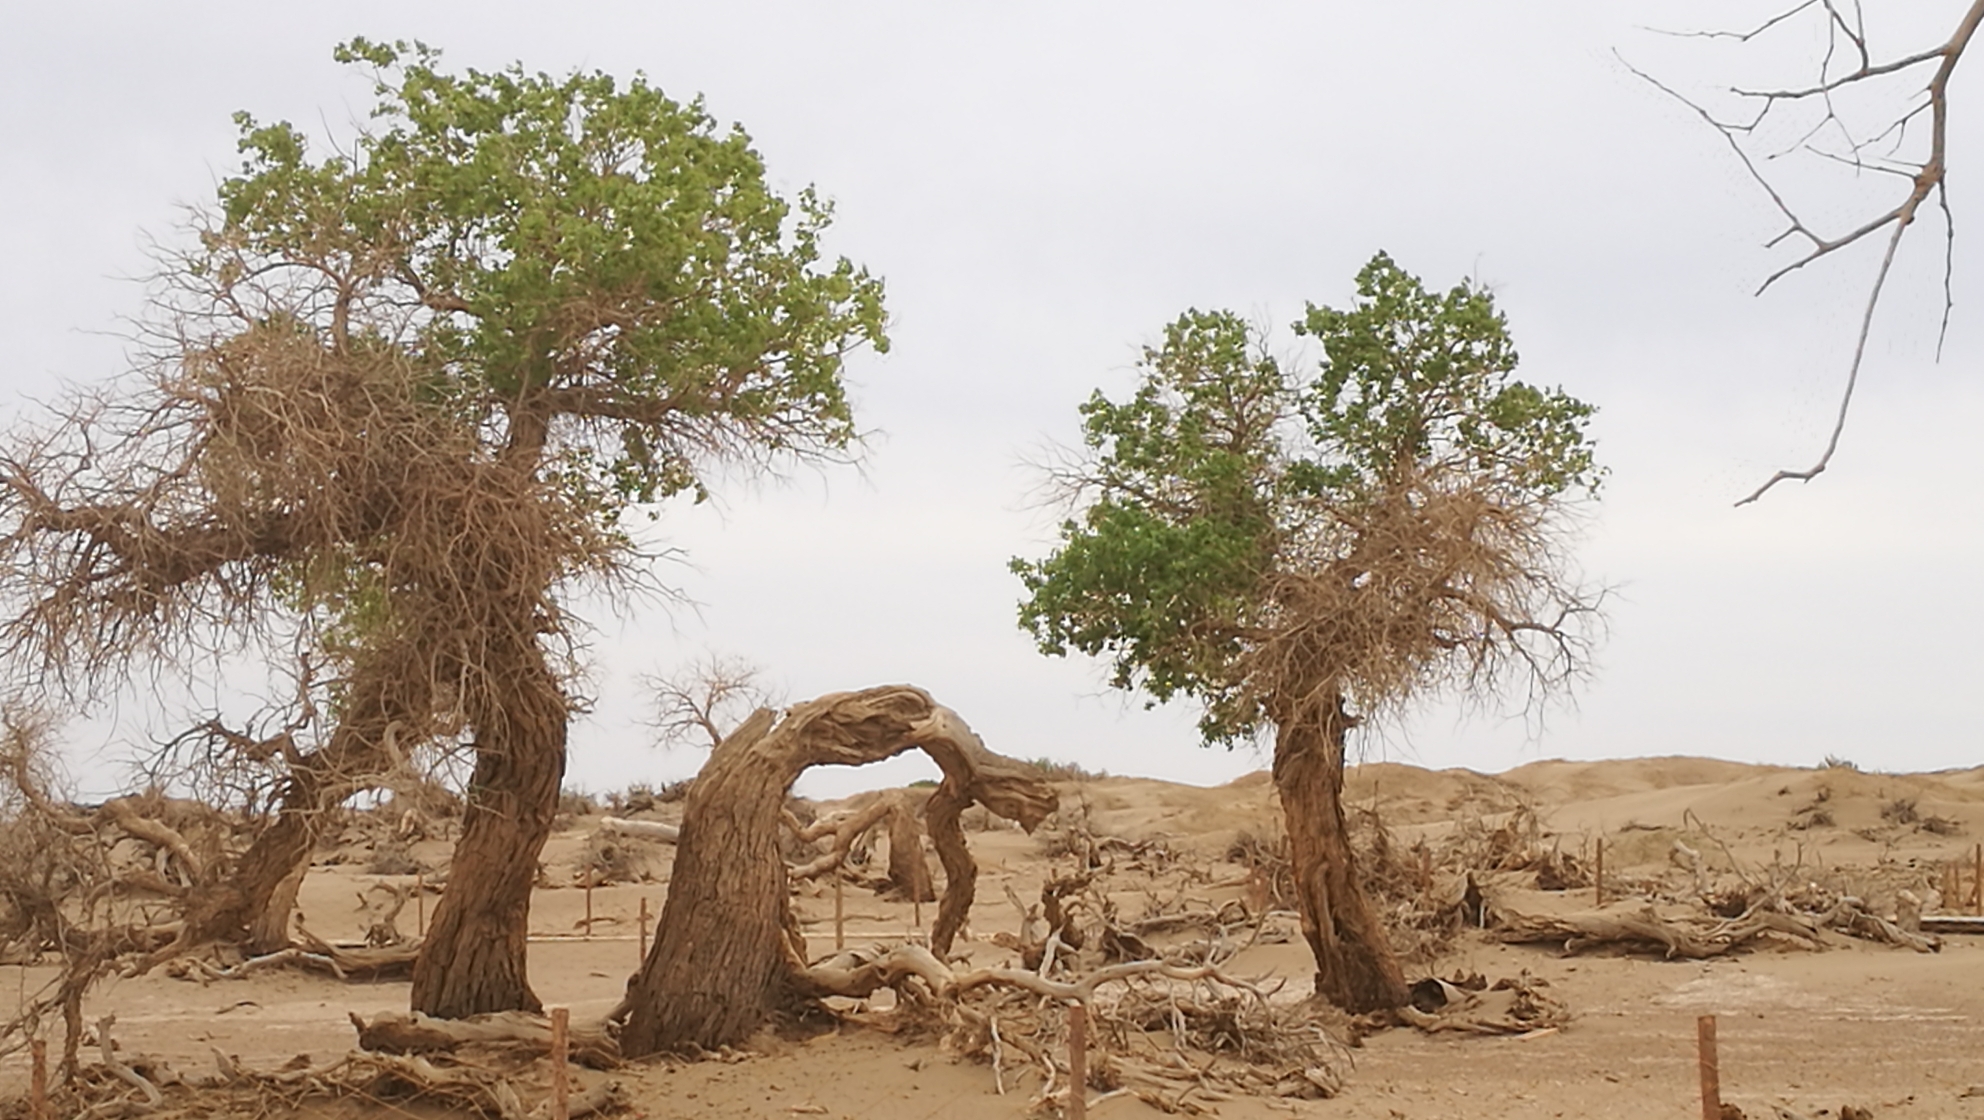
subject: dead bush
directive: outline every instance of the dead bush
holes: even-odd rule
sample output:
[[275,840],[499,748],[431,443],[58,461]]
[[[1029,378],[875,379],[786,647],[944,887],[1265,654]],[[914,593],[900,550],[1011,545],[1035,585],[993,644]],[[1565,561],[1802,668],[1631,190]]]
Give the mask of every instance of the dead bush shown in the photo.
[[426,871],[425,866],[412,856],[408,844],[396,838],[386,838],[374,842],[370,856],[365,866],[367,872],[374,875],[393,876],[420,874]]
[[672,851],[665,846],[634,836],[596,832],[588,840],[579,860],[579,882],[599,886],[617,883],[639,883],[655,881],[672,860]]

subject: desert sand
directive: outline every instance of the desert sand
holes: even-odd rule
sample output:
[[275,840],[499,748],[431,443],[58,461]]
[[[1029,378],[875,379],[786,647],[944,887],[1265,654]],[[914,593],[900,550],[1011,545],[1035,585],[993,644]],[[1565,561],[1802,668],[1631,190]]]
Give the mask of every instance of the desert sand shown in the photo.
[[[1342,1091],[1322,1101],[1201,1093],[1179,1103],[1217,1117],[1697,1117],[1696,1017],[1718,1016],[1723,1098],[1750,1116],[1840,1117],[1846,1105],[1878,1117],[1984,1117],[1984,938],[1951,933],[1930,953],[1830,932],[1816,949],[1794,938],[1764,938],[1709,960],[1687,960],[1599,945],[1568,955],[1559,944],[1505,944],[1492,926],[1406,940],[1409,976],[1532,976],[1573,1015],[1562,1027],[1491,1037],[1381,1029],[1343,1051]],[[1787,769],[1678,757],[1602,762],[1537,762],[1497,776],[1386,763],[1357,767],[1345,794],[1369,843],[1374,815],[1396,853],[1457,851],[1460,839],[1513,831],[1586,867],[1603,840],[1609,911],[1672,910],[1697,895],[1763,881],[1859,896],[1871,912],[1892,917],[1905,890],[1930,914],[1974,912],[1968,898],[1944,898],[1951,863],[1961,867],[1959,896],[1974,889],[1974,847],[1984,834],[1984,770],[1908,775],[1865,773],[1848,768]],[[619,1080],[639,1117],[1004,1118],[1026,1115],[1041,1078],[1012,1062],[997,1085],[989,1065],[951,1052],[934,1034],[891,1030],[885,1009],[841,1004],[849,1020],[815,1032],[767,1032],[734,1054],[578,1072],[581,1081]],[[183,1070],[213,1067],[215,1050],[256,1068],[275,1068],[302,1054],[322,1063],[355,1045],[347,1017],[406,1009],[405,983],[350,984],[296,970],[201,983],[157,973],[103,983],[89,996],[89,1019],[114,1011],[118,1045]],[[1124,777],[1060,783],[1063,819],[1161,855],[1105,877],[1110,898],[1124,907],[1262,905],[1242,866],[1228,861],[1239,840],[1273,838],[1279,811],[1265,774],[1208,789]],[[637,959],[641,903],[658,915],[667,889],[669,846],[635,844],[625,853],[634,878],[590,891],[575,886],[598,847],[599,814],[572,814],[546,850],[531,913],[530,979],[545,1004],[569,1006],[575,1022],[600,1018],[618,1002]],[[967,950],[977,965],[1012,957],[992,936],[1022,925],[1008,894],[1029,901],[1049,876],[1075,868],[1064,827],[1034,835],[994,826],[968,833],[982,872]],[[317,936],[355,940],[363,933],[368,888],[413,877],[375,874],[366,831],[355,828],[319,852],[299,906]],[[1495,910],[1555,915],[1593,909],[1592,886],[1542,890],[1536,871],[1479,868],[1476,881]],[[849,885],[844,897],[847,942],[915,940],[919,909]],[[1226,963],[1230,974],[1286,981],[1278,999],[1308,991],[1310,960],[1302,940],[1263,937]],[[816,952],[833,948],[833,892],[823,881],[798,885],[796,904]],[[305,1115],[436,1115],[418,1102],[306,1104]],[[1089,1114],[1110,1119],[1162,1115],[1150,1101],[1126,1094],[1102,1099]],[[422,840],[407,853],[432,876],[446,867],[447,840]],[[0,1093],[13,1098],[25,1088],[26,1062],[18,1053],[0,1062]],[[13,966],[21,992],[32,993],[54,969]],[[1699,874],[1676,861],[1675,841],[1702,855]],[[681,806],[662,804],[644,816],[676,821]],[[411,933],[420,919],[410,904],[399,921]]]

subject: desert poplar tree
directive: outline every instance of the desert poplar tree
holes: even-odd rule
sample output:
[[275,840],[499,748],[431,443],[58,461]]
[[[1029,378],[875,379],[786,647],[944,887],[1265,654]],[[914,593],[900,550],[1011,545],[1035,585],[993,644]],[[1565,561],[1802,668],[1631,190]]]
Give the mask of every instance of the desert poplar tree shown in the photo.
[[1097,393],[1082,407],[1084,448],[1054,474],[1073,507],[1050,556],[1012,564],[1027,589],[1019,620],[1049,655],[1073,650],[1109,659],[1113,684],[1161,700],[1188,696],[1201,702],[1206,742],[1229,744],[1272,732],[1274,781],[1284,811],[1303,929],[1317,965],[1316,992],[1355,1012],[1400,1005],[1407,989],[1381,924],[1359,888],[1340,799],[1350,730],[1442,688],[1492,698],[1513,685],[1547,692],[1580,671],[1596,600],[1569,575],[1566,535],[1574,505],[1601,482],[1586,429],[1591,405],[1513,378],[1517,355],[1489,293],[1469,283],[1434,293],[1380,254],[1358,274],[1356,299],[1344,310],[1312,305],[1295,330],[1321,344],[1321,365],[1305,376],[1267,352],[1249,323],[1230,312],[1187,312],[1145,354],[1136,391],[1120,402]]
[[261,635],[283,617],[313,620],[340,640],[335,732],[313,752],[292,752],[282,812],[230,881],[193,909],[188,926],[218,937],[284,925],[315,817],[417,741],[460,733],[474,752],[461,839],[413,976],[412,1007],[446,1017],[539,1005],[524,972],[529,893],[566,767],[574,587],[639,574],[623,515],[636,505],[706,492],[709,473],[849,456],[858,438],[843,380],[844,358],[859,345],[885,346],[881,283],[850,262],[822,256],[830,208],[809,189],[781,197],[747,136],[638,78],[444,70],[430,48],[352,40],[337,56],[376,75],[372,120],[349,147],[315,148],[299,129],[238,116],[242,164],[163,268],[149,363],[133,376],[6,440],[4,521],[7,649],[50,681],[88,689],[113,681],[134,656],[171,657],[215,634]]

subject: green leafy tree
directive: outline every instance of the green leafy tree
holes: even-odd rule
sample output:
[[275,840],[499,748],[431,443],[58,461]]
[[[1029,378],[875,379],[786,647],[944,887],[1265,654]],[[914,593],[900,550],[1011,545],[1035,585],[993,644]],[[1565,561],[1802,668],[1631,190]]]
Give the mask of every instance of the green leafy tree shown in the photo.
[[850,456],[858,439],[841,371],[854,347],[886,348],[881,283],[853,264],[821,255],[831,209],[809,189],[781,198],[747,136],[636,78],[443,70],[429,48],[357,40],[336,55],[376,74],[372,122],[347,150],[316,151],[297,128],[240,117],[242,168],[220,184],[218,208],[196,218],[197,243],[165,261],[157,355],[140,383],[73,410],[52,434],[20,432],[5,456],[7,555],[21,606],[3,629],[14,652],[70,678],[102,682],[133,654],[164,652],[194,632],[265,630],[283,615],[312,622],[341,666],[337,729],[320,749],[291,759],[283,812],[223,890],[196,906],[188,928],[224,935],[254,924],[281,936],[316,814],[397,761],[408,742],[461,732],[476,757],[454,869],[414,970],[413,1007],[449,1017],[539,1004],[524,974],[529,890],[561,786],[572,697],[567,596],[577,580],[639,578],[638,559],[619,521],[634,505],[707,492],[711,471]]
[[1352,1011],[1398,1005],[1405,982],[1356,877],[1340,801],[1347,735],[1356,724],[1444,688],[1487,698],[1516,683],[1547,692],[1579,672],[1596,600],[1566,573],[1565,533],[1575,505],[1601,483],[1586,429],[1592,406],[1513,378],[1518,356],[1489,293],[1470,283],[1433,293],[1381,254],[1358,274],[1356,300],[1346,309],[1311,306],[1295,330],[1321,344],[1320,368],[1305,378],[1265,351],[1258,333],[1233,313],[1189,311],[1145,354],[1139,387],[1123,402],[1096,393],[1082,408],[1085,453],[1056,475],[1075,510],[1047,559],[1012,562],[1027,591],[1019,619],[1047,654],[1083,653],[1108,659],[1114,685],[1164,701],[1183,696],[1201,702],[1206,742],[1230,744],[1270,731],[1304,928],[1317,963],[1317,991]]

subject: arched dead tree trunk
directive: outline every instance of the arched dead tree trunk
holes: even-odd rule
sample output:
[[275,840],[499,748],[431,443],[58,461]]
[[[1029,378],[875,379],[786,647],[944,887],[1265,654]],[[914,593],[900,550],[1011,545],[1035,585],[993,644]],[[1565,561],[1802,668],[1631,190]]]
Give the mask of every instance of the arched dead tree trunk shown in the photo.
[[[775,1012],[806,998],[795,979],[806,963],[804,943],[791,914],[785,866],[777,845],[783,802],[793,782],[811,765],[873,763],[913,748],[926,752],[946,774],[937,795],[978,803],[1030,830],[1057,807],[1053,789],[1024,767],[989,751],[959,717],[913,686],[890,686],[824,696],[790,708],[782,720],[760,709],[714,750],[688,795],[672,879],[655,943],[630,989],[631,1012],[622,1035],[622,1050],[631,1057],[694,1045],[711,1048],[743,1041]],[[947,870],[971,864],[960,830],[947,835],[931,829]],[[968,910],[976,870],[949,881],[940,911]]]
[[1360,888],[1342,804],[1346,735],[1355,721],[1345,710],[1340,694],[1317,689],[1279,713],[1273,776],[1282,804],[1290,845],[1291,865],[1303,932],[1317,963],[1315,991],[1331,1003],[1355,1014],[1397,1007],[1407,1002],[1408,989],[1384,928]]

